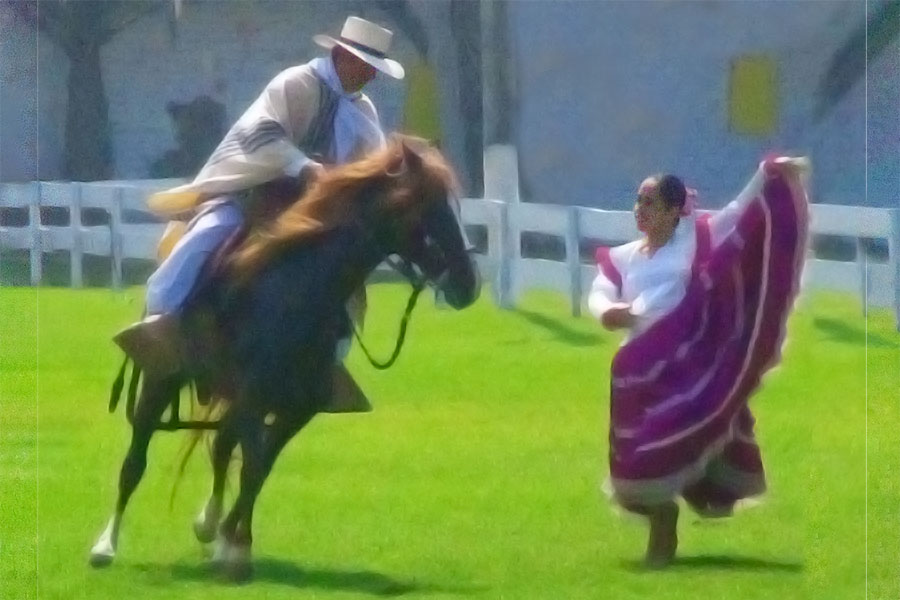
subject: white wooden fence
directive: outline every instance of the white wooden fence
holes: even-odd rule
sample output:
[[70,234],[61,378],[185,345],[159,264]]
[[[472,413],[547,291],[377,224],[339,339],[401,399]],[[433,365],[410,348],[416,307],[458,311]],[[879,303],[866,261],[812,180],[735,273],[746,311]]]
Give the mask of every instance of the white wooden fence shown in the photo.
[[[182,182],[178,179],[162,180],[109,181],[85,183],[35,182],[20,184],[0,184],[0,208],[28,209],[28,224],[21,227],[0,226],[0,251],[7,249],[29,250],[30,256],[30,280],[33,286],[42,281],[42,254],[62,250],[71,253],[71,287],[81,287],[83,283],[82,268],[82,255],[87,254],[111,257],[112,281],[114,287],[120,287],[122,280],[122,260],[126,258],[151,259],[156,256],[156,245],[166,225],[160,223],[130,222],[123,217],[131,211],[135,214],[147,213],[146,199],[153,192],[169,188]],[[40,207],[60,207],[66,209],[70,219],[68,226],[41,224]],[[109,215],[109,225],[84,226],[81,221],[81,209],[104,209]]]
[[[608,244],[623,243],[636,238],[638,234],[631,211],[610,211],[574,206],[545,205],[525,203],[513,204],[490,200],[464,199],[463,204],[463,221],[468,225],[481,225],[488,230],[487,254],[479,258],[481,271],[494,283],[495,300],[502,306],[513,307],[522,292],[532,288],[554,289],[569,294],[573,314],[578,315],[596,272],[595,265],[581,263],[579,245],[583,240],[598,240]],[[858,293],[862,301],[870,306],[893,308],[900,331],[900,210],[836,205],[812,205],[811,233],[856,238],[856,260],[852,262],[826,260],[816,257],[810,249],[803,277],[803,288],[824,289]],[[522,257],[522,235],[536,233],[562,238],[565,245],[565,262]],[[879,238],[887,241],[888,262],[875,263],[868,260],[864,239]]]
[[[63,250],[71,254],[71,286],[82,286],[82,255],[87,254],[111,257],[112,283],[115,288],[122,284],[122,259],[153,259],[164,224],[130,222],[125,216],[146,212],[146,199],[150,193],[177,185],[181,180],[142,180],[80,183],[35,182],[23,184],[0,184],[0,207],[28,210],[27,224],[18,227],[0,226],[0,263],[3,250],[18,249],[30,252],[31,284],[42,282],[42,253]],[[520,203],[511,204],[493,200],[463,199],[462,218],[467,226],[483,226],[487,232],[487,252],[477,258],[484,278],[492,283],[498,305],[514,307],[519,296],[530,288],[553,289],[569,295],[573,314],[578,315],[597,268],[580,260],[580,245],[583,240],[598,240],[608,243],[626,242],[638,234],[630,212],[601,210],[582,207]],[[900,210],[813,204],[811,233],[849,237],[857,239],[856,262],[825,260],[809,254],[804,275],[804,287],[857,293],[870,306],[893,308],[900,330]],[[522,236],[528,232],[554,236],[564,241],[565,261],[522,257]],[[39,218],[42,205],[67,208],[71,222],[65,226],[43,225]],[[887,239],[888,262],[874,263],[868,259],[862,242],[867,238]],[[96,208],[109,212],[109,225],[86,226],[81,223],[81,209]]]

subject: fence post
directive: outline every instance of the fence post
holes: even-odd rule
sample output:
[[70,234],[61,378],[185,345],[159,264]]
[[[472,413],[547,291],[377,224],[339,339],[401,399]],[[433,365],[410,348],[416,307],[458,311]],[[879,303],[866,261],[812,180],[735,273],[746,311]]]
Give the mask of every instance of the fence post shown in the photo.
[[30,235],[31,239],[29,252],[30,260],[30,277],[31,285],[35,286],[41,284],[42,274],[42,260],[43,246],[41,230],[40,205],[40,198],[41,190],[39,182],[33,182],[31,186],[32,192],[29,199],[29,217]]
[[515,305],[512,296],[512,276],[513,262],[511,248],[512,244],[509,217],[509,203],[501,201],[497,205],[499,209],[498,230],[498,263],[495,285],[495,303],[502,308],[511,308]]
[[580,242],[580,232],[579,209],[575,206],[570,206],[567,211],[567,227],[565,241],[567,262],[570,278],[570,293],[572,316],[581,317],[582,290],[581,277]]
[[862,238],[856,237],[856,259],[859,275],[859,285],[863,315],[867,315],[868,284],[867,278],[868,272],[868,255],[864,244]]
[[891,267],[893,291],[893,305],[897,329],[900,333],[900,209],[890,210],[891,218],[891,234],[888,240],[889,260],[889,266]]
[[111,199],[109,207],[110,215],[110,237],[112,280],[113,289],[118,290],[122,288],[122,263],[123,251],[122,228],[122,204],[123,190],[121,186],[116,186],[115,191]]
[[516,219],[517,215],[513,213],[520,202],[517,148],[509,144],[494,144],[484,147],[483,155],[484,196],[488,199],[495,199],[501,201],[500,228],[500,267],[498,271],[497,292],[496,303],[503,308],[514,308],[517,298],[516,273],[517,263],[520,257],[520,238]]
[[82,187],[80,183],[73,182],[69,184],[73,192],[71,198],[71,203],[69,208],[70,218],[70,228],[72,232],[72,248],[70,251],[70,266],[71,284],[73,288],[79,288],[83,286],[83,246],[81,213],[82,201]]

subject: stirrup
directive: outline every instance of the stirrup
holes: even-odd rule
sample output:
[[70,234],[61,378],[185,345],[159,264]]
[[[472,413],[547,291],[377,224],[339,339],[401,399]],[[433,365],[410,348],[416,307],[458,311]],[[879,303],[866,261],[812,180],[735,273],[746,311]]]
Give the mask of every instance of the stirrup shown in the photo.
[[155,315],[130,326],[117,333],[112,339],[146,374],[156,376],[165,376],[177,373],[181,369],[182,364],[179,347],[180,335],[178,328],[178,318],[174,315]]

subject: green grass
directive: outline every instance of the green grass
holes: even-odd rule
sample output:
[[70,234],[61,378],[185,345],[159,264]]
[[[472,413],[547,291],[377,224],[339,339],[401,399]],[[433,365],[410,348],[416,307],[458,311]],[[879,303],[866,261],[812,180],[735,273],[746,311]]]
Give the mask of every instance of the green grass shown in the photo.
[[[170,497],[184,435],[159,434],[151,448],[149,469],[128,510],[116,565],[98,572],[86,566],[87,552],[108,517],[115,497],[117,472],[129,437],[123,414],[106,414],[108,387],[120,359],[108,338],[140,312],[140,287],[117,293],[99,289],[0,288],[0,598],[335,598],[369,597],[527,599],[631,598],[792,599],[896,598],[900,588],[899,447],[900,340],[887,311],[872,311],[865,321],[854,298],[823,294],[804,298],[792,319],[783,365],[768,375],[753,402],[770,485],[764,504],[723,522],[702,522],[683,511],[679,562],[667,572],[644,572],[637,566],[647,536],[643,523],[616,516],[598,488],[606,474],[608,365],[619,341],[587,318],[570,318],[565,299],[554,294],[530,294],[518,311],[498,311],[487,298],[462,313],[440,310],[423,301],[413,317],[408,344],[395,368],[377,373],[354,350],[350,367],[377,407],[371,415],[321,415],[287,447],[260,497],[255,524],[256,580],[248,586],[225,585],[209,573],[189,525],[210,486],[204,452],[195,452],[170,509]],[[389,352],[407,291],[398,285],[374,286],[365,338],[380,356]]]

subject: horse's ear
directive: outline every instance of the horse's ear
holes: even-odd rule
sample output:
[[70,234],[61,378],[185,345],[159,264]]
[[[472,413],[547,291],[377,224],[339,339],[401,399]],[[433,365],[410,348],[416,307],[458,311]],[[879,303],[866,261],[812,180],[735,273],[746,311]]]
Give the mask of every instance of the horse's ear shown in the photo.
[[411,148],[410,145],[405,142],[401,144],[403,153],[404,161],[408,169],[413,170],[421,170],[423,162],[421,155]]
[[398,153],[392,153],[387,164],[386,174],[391,177],[397,177],[405,173],[407,169],[405,154],[402,151]]

